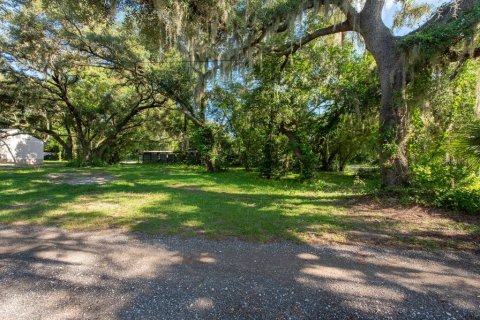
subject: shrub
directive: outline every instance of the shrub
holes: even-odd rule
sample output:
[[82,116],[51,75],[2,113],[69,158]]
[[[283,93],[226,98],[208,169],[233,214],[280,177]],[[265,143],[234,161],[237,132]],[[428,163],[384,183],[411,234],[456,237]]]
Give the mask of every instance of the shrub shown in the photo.
[[435,203],[437,205],[443,207],[461,211],[471,214],[480,214],[480,190],[474,189],[457,188],[455,189],[449,190],[437,196]]

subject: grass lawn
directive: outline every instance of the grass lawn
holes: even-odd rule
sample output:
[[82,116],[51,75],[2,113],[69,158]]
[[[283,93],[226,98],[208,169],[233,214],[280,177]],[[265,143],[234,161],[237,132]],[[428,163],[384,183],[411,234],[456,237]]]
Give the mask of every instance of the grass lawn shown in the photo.
[[[217,239],[232,236],[248,240],[267,241],[286,239],[304,243],[343,242],[392,244],[426,248],[450,247],[477,250],[480,236],[480,223],[478,218],[449,212],[433,211],[418,207],[403,207],[392,199],[377,199],[373,196],[366,196],[374,191],[375,181],[358,182],[353,175],[334,173],[322,173],[315,182],[301,183],[291,178],[272,181],[262,179],[255,173],[248,173],[240,169],[232,169],[224,173],[208,174],[198,167],[153,165],[121,165],[104,168],[68,168],[59,163],[46,165],[40,168],[10,169],[0,168],[0,223],[25,223],[55,225],[70,229],[82,230],[112,228],[166,235],[177,234],[184,236],[202,235]],[[90,176],[106,181],[102,184],[70,185],[69,180]]]

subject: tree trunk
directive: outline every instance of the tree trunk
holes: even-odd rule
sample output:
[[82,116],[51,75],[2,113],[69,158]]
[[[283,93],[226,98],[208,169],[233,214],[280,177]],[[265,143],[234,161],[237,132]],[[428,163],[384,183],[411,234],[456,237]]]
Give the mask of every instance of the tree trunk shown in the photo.
[[216,171],[215,168],[215,167],[211,158],[210,155],[206,154],[204,158],[205,167],[207,171],[207,172],[212,173]]
[[214,141],[214,137],[212,132],[210,128],[206,126],[203,130],[203,134],[204,144],[205,147],[203,159],[206,170],[211,173],[216,171],[216,169],[211,157],[211,152],[213,148]]
[[409,176],[407,150],[409,114],[405,98],[405,89],[403,63],[398,59],[398,63],[385,70],[380,70],[382,93],[380,115],[380,155],[382,187],[394,187],[405,186],[409,184]]
[[321,171],[331,172],[334,171],[333,164],[328,161],[329,160],[323,159],[322,160]]
[[182,135],[181,139],[182,143],[181,144],[182,152],[186,155],[189,149],[188,131],[188,119],[186,115],[182,115],[184,116],[183,124]]
[[[73,158],[73,154],[72,145],[68,142],[70,142],[67,136],[66,142],[57,134],[53,132],[49,133],[49,134],[61,147],[63,151],[63,158],[66,160],[70,160]],[[60,161],[62,157],[62,152],[60,152],[59,157]]]
[[268,136],[267,140],[263,148],[263,156],[261,168],[261,176],[267,179],[271,179],[273,177],[274,173],[274,165],[275,167],[274,161],[273,150],[274,148],[273,135],[270,131],[270,133]]
[[321,171],[333,171],[333,164],[332,157],[329,157],[328,150],[328,146],[326,141],[324,139],[323,143],[323,147],[324,148],[320,149],[321,159],[321,168],[320,166]]
[[282,123],[279,127],[279,132],[285,135],[289,140],[294,152],[296,157],[297,157],[297,160],[303,164],[304,160],[304,156],[300,147],[300,143],[299,140],[294,132],[287,129],[286,128],[284,124]]
[[326,156],[322,157],[322,163],[321,170],[324,171],[331,172],[335,171],[334,162],[336,153],[331,153],[328,157],[325,153],[325,155]]
[[69,161],[73,159],[73,145],[69,144],[68,144],[63,148],[63,160],[65,160]]
[[75,146],[73,134],[70,127],[66,121],[65,119],[65,124],[64,124],[67,134],[66,141],[66,145],[63,151],[64,153],[64,159],[69,161],[74,159],[73,158],[75,153]]
[[398,50],[395,37],[382,21],[381,15],[385,0],[374,1],[368,0],[360,14],[360,19],[356,27],[364,39],[367,50],[371,52],[376,61],[381,84],[380,131],[380,142],[381,146],[380,157],[382,187],[398,187],[407,185],[409,181],[407,152],[406,151],[408,135],[408,113],[404,90],[406,85],[406,63]]
[[300,164],[300,173],[303,178],[309,178],[313,175],[312,170],[312,165],[311,161],[307,157],[301,147],[301,142],[297,135],[296,135],[294,131],[288,130],[283,123],[279,127],[279,132],[285,135],[289,140],[296,157]]

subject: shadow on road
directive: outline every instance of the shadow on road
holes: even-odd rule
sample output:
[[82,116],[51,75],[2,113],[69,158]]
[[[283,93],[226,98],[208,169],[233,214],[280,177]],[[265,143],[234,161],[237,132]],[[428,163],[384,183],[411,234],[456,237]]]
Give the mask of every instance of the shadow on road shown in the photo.
[[438,253],[346,246],[300,246],[284,242],[267,244],[256,244],[236,240],[214,241],[196,238],[152,237],[141,234],[124,234],[117,231],[91,232],[68,232],[61,229],[27,226],[2,226],[0,232],[0,319],[66,318],[157,319],[233,318],[248,319],[367,319],[371,318],[440,319],[452,318],[469,319],[480,317],[480,267],[478,255],[471,253]]

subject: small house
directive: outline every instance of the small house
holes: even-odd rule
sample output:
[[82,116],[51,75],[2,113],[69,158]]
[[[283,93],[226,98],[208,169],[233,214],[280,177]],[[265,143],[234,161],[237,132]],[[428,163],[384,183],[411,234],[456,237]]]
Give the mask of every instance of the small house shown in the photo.
[[28,134],[23,133],[17,129],[0,129],[0,163],[5,163],[19,165],[39,165],[43,163],[44,155],[44,145],[43,141]]

